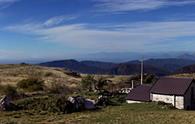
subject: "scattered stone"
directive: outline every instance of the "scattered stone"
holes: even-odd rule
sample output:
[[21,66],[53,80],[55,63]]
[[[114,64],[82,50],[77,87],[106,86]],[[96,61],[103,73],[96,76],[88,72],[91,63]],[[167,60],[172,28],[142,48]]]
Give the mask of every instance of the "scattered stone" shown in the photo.
[[87,99],[85,101],[85,107],[87,110],[91,110],[96,109],[95,102],[95,100]]
[[86,98],[79,96],[75,96],[77,97],[70,97],[66,100],[73,104],[73,110],[75,111],[90,110],[95,109],[96,108],[95,103],[95,101],[90,99],[84,99]]
[[3,96],[3,97],[0,101],[0,111],[7,111],[11,104],[11,98],[7,96]]

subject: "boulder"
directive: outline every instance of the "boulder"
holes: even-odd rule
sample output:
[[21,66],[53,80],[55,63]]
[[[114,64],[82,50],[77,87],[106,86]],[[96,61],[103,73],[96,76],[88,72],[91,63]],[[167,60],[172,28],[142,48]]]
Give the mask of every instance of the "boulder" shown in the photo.
[[73,111],[78,111],[87,110],[85,109],[89,110],[97,108],[95,106],[95,101],[90,99],[84,99],[86,98],[79,96],[75,96],[77,97],[70,97],[66,100],[73,104],[73,109],[72,107]]
[[96,101],[96,106],[100,106],[105,107],[108,105],[109,105],[109,100],[108,96],[101,96],[103,95],[99,96],[97,102]]
[[85,109],[85,98],[84,98],[80,96],[75,96],[77,97],[70,97],[66,100],[73,104],[73,109],[72,107],[73,111],[78,112],[76,111],[81,111]]
[[95,103],[95,101],[90,99],[86,99],[85,102],[85,109],[90,110],[92,110],[96,108]]
[[0,101],[0,111],[6,111],[10,108],[11,104],[11,98],[7,96],[3,96]]

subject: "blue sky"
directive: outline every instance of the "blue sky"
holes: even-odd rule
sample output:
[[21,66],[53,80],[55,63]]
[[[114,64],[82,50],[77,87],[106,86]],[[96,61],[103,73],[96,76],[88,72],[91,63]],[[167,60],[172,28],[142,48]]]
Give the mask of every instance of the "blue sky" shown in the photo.
[[65,59],[82,54],[86,54],[102,52],[124,52],[128,51],[133,52],[156,52],[179,51],[187,51],[194,52],[195,44],[195,0],[0,0],[0,60],[8,60],[43,59],[47,58],[52,59]]

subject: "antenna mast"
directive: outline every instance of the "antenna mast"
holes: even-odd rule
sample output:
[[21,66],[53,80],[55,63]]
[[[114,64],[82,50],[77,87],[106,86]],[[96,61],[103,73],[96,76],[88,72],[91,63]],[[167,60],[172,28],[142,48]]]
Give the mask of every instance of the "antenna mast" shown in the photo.
[[143,76],[144,66],[144,62],[142,58],[141,63],[141,85],[143,85]]

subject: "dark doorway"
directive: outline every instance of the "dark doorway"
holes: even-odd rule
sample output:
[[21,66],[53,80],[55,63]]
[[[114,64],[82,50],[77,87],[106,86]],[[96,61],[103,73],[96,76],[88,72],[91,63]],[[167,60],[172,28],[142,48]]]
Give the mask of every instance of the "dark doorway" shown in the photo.
[[194,106],[194,87],[191,87],[191,106]]

